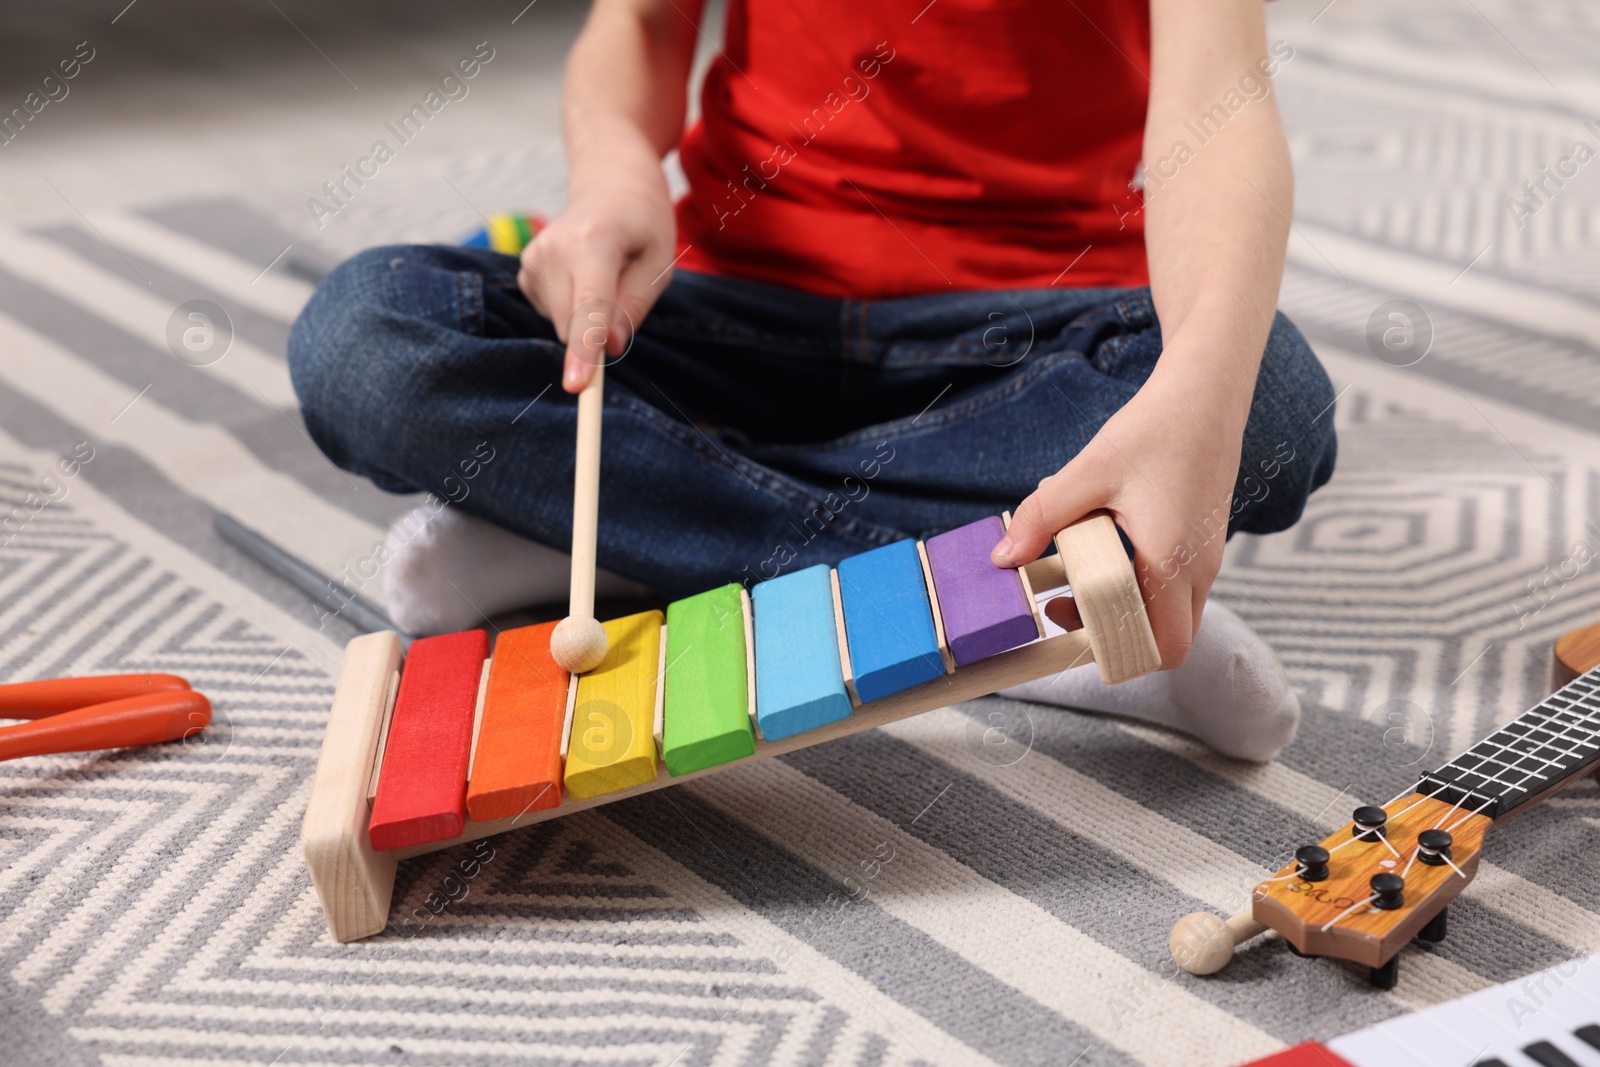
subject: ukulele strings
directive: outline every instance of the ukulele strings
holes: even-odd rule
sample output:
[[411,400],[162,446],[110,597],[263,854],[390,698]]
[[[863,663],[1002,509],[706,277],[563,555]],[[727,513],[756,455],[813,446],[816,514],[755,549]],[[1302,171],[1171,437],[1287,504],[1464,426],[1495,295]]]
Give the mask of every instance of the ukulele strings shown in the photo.
[[[1422,792],[1419,788],[1416,792],[1418,799],[1400,811],[1391,816],[1392,819],[1398,819],[1426,801],[1435,798],[1437,794],[1447,787],[1447,783],[1438,783],[1432,793]],[[1410,790],[1402,793],[1383,806],[1386,810],[1388,805],[1394,803],[1410,794]]]
[[[1414,787],[1409,787],[1386,802],[1381,806],[1386,809],[1390,805],[1410,795],[1415,791]],[[1396,819],[1405,812],[1403,811],[1395,814]],[[1410,810],[1409,807],[1404,810]]]
[[[1483,798],[1480,804],[1469,808],[1463,816],[1449,826],[1446,832],[1453,833],[1473,818],[1481,815],[1499,799],[1492,796]],[[1389,818],[1398,819],[1427,800],[1433,799],[1450,784],[1440,781],[1430,793],[1417,789],[1418,799]],[[1325,933],[1346,917],[1377,900],[1378,893],[1374,893],[1365,900],[1349,906],[1320,928]],[[1461,797],[1433,826],[1437,829],[1458,812],[1472,792],[1463,788]],[[1536,778],[1544,778],[1537,770],[1527,770],[1519,781],[1507,784],[1511,790],[1525,791],[1526,784]],[[1459,877],[1465,879],[1467,875],[1444,850],[1435,853]],[[1402,878],[1408,874],[1420,856],[1423,847],[1419,841],[1404,869],[1400,872]],[[1362,839],[1357,833],[1329,850],[1330,854],[1349,844]],[[1382,841],[1398,859],[1399,853],[1383,834],[1377,838]],[[1409,792],[1402,792],[1385,804],[1384,809],[1407,796]],[[1278,881],[1284,878],[1275,878],[1268,881]]]
[[[1374,893],[1365,900],[1355,903],[1338,914],[1321,927],[1321,932],[1326,933],[1343,919],[1375,901],[1378,895]],[[1429,793],[1419,792],[1419,798],[1389,818],[1397,820],[1427,800],[1433,799],[1447,787],[1447,783],[1440,783]],[[1493,798],[1488,798],[1480,808],[1471,810],[1452,826],[1452,830],[1479,814],[1489,804],[1493,803]],[[1407,875],[1420,857],[1421,845],[1419,841],[1401,873],[1402,878]],[[1351,837],[1329,849],[1330,855],[1347,845],[1365,840],[1357,833],[1353,833]],[[1466,878],[1465,874],[1448,855],[1440,851],[1439,856],[1459,877]],[[1379,834],[1376,839],[1385,845],[1397,860],[1403,857],[1385,835]],[[1459,809],[1467,796],[1463,796],[1435,825],[1435,829]],[[1385,808],[1408,795],[1402,792],[1383,806]],[[1274,878],[1267,881],[1278,881],[1284,878]]]
[[[1335,852],[1353,843],[1370,843],[1367,838],[1361,836],[1360,831],[1353,831],[1350,837],[1329,849],[1330,856]],[[1395,855],[1396,859],[1401,858],[1400,854],[1387,839],[1386,835],[1380,833],[1376,835],[1377,840],[1385,845]]]
[[1378,894],[1374,893],[1364,900],[1354,904],[1337,915],[1327,923],[1321,927],[1321,932],[1325,933],[1340,921],[1347,916],[1377,899]]
[[1463,791],[1462,797],[1434,824],[1433,828],[1436,829],[1440,827],[1458,810],[1469,794]]
[[[1450,867],[1459,877],[1466,878],[1464,873],[1444,851],[1436,852],[1442,862]],[[1420,857],[1421,847],[1420,842],[1405,867],[1400,873],[1403,879]]]
[[1470,811],[1454,824],[1447,828],[1447,832],[1453,832],[1472,818],[1482,814],[1484,810],[1494,802],[1494,798],[1487,798],[1481,806],[1474,810]]
[[[1449,783],[1435,783],[1430,791],[1416,790],[1418,799],[1392,815],[1389,820],[1397,820],[1428,800],[1434,799],[1447,787]],[[1379,895],[1375,893],[1364,900],[1351,905],[1320,928],[1324,934],[1346,917],[1372,903]],[[1258,884],[1258,888],[1299,877],[1303,874],[1304,866],[1296,861],[1289,873],[1265,879]],[[1486,798],[1480,806],[1470,810],[1446,832],[1451,832],[1477,815],[1494,802],[1494,798]],[[1407,876],[1420,857],[1421,845],[1419,841],[1400,873],[1402,878]],[[1356,831],[1351,836],[1328,850],[1330,856],[1346,846],[1359,842],[1369,843]],[[1466,793],[1433,825],[1436,829],[1460,809],[1467,797]],[[1440,852],[1439,857],[1459,877],[1466,878],[1465,874],[1446,853]],[[1404,858],[1383,833],[1375,836],[1398,860]],[[1410,795],[1412,791],[1408,789],[1397,795],[1383,805],[1384,809]]]
[[1362,839],[1352,835],[1351,837],[1329,849],[1330,856],[1341,849],[1351,844],[1356,843]]
[[[1257,885],[1262,886],[1293,879],[1301,876],[1305,866],[1296,861],[1290,865],[1289,873],[1263,879]],[[1330,856],[1341,849],[1350,844],[1355,843],[1361,839],[1357,836],[1353,836],[1328,849]]]

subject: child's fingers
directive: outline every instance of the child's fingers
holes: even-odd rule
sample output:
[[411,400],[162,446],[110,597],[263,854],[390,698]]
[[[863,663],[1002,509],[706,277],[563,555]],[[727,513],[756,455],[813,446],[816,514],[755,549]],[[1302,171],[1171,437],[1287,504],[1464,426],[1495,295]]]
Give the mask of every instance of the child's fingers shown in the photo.
[[522,251],[518,276],[518,286],[536,310],[554,325],[560,338],[565,327],[570,310],[571,272],[557,269],[547,250],[549,242],[541,242],[548,230],[542,232]]
[[1098,481],[1078,476],[1070,464],[1060,472],[1041,481],[1038,488],[1017,507],[1006,535],[993,549],[991,559],[997,566],[1017,567],[1037,559],[1058,532],[1095,509],[1106,506],[1110,494]]
[[[1221,547],[1194,546],[1192,530],[1172,522],[1172,516],[1158,516],[1150,527],[1137,523],[1129,532],[1135,546],[1134,564],[1162,661],[1163,669],[1171,669],[1184,663],[1197,632],[1205,603],[1219,564]],[[1159,558],[1147,550],[1159,546],[1171,546]]]
[[566,329],[567,341],[562,386],[567,392],[575,394],[581,392],[593,378],[596,370],[604,361],[609,330],[606,316],[597,306],[597,301],[581,301],[574,307]]
[[624,268],[619,281],[616,300],[623,312],[623,322],[614,339],[616,346],[610,350],[612,355],[621,355],[627,348],[633,334],[663,292],[672,274],[669,248],[660,254],[639,256]]
[[1191,580],[1190,586],[1189,617],[1191,638],[1197,637],[1201,623],[1206,602],[1216,574],[1212,572],[1202,572],[1196,577],[1203,577],[1198,581]]
[[586,247],[582,256],[575,262],[572,277],[573,302],[568,312],[566,334],[567,347],[562,388],[571,393],[580,392],[593,377],[596,369],[603,364],[606,353],[614,348],[614,338],[619,330],[626,330],[625,315],[618,313],[616,298],[623,257],[620,248],[607,242],[597,242]]
[[[1181,573],[1172,580],[1162,583],[1142,582],[1147,615],[1162,659],[1162,669],[1173,669],[1184,662],[1192,645],[1196,626],[1195,590],[1187,576]],[[1146,573],[1145,561],[1138,558],[1136,553],[1136,566],[1141,573]]]

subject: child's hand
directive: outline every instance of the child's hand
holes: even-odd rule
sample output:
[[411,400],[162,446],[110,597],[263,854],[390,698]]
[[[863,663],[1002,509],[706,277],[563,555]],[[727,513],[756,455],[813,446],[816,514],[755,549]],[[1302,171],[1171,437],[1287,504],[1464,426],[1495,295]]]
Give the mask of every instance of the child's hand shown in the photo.
[[1221,565],[1249,398],[1237,400],[1243,383],[1227,384],[1201,374],[1197,361],[1186,361],[1169,347],[1149,381],[1060,472],[1046,479],[1017,509],[1007,536],[994,550],[994,563],[1014,567],[1035,560],[1059,530],[1097,509],[1108,509],[1135,547],[1135,567],[1165,670],[1184,662],[1200,621],[1205,599]]
[[666,185],[658,164],[651,158],[645,167],[623,168],[600,183],[587,182],[579,192],[575,185],[569,206],[538,234],[522,254],[518,284],[537,310],[552,322],[560,339],[567,345],[562,385],[570,393],[578,393],[587,385],[604,355],[621,355],[668,280],[675,241],[675,223]]

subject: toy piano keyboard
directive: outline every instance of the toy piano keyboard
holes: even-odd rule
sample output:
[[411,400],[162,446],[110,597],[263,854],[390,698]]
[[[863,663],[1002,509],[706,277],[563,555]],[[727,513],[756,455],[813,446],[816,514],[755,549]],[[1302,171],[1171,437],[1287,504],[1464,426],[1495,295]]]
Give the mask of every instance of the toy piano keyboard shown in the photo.
[[[1156,670],[1159,657],[1129,560],[1109,515],[1096,514],[1061,532],[1057,552],[1019,570],[997,569],[988,558],[1007,520],[992,517],[921,541],[900,541],[841,561],[788,573],[745,589],[734,583],[649,611],[604,623],[610,648],[601,666],[571,678],[549,656],[552,622],[500,632],[491,659],[483,630],[418,639],[405,657],[393,631],[358,636],[347,646],[302,829],[302,851],[333,936],[340,943],[368,936],[386,927],[397,861],[864,730],[1094,661],[1108,683]],[[1033,593],[1069,584],[1082,627],[1046,638]]]
[[1600,1067],[1600,955],[1571,959],[1539,973],[1391,1019],[1322,1044],[1306,1042],[1245,1067]]

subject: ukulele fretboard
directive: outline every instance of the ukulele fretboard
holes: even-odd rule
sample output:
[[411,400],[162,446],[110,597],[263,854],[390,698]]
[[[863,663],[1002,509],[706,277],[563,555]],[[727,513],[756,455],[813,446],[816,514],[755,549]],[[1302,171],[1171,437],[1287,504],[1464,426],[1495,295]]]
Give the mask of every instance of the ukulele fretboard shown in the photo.
[[1463,810],[1480,813],[1497,820],[1522,808],[1600,761],[1600,668],[1582,675],[1511,722],[1501,727],[1449,764],[1422,777],[1416,791],[1457,805]]

